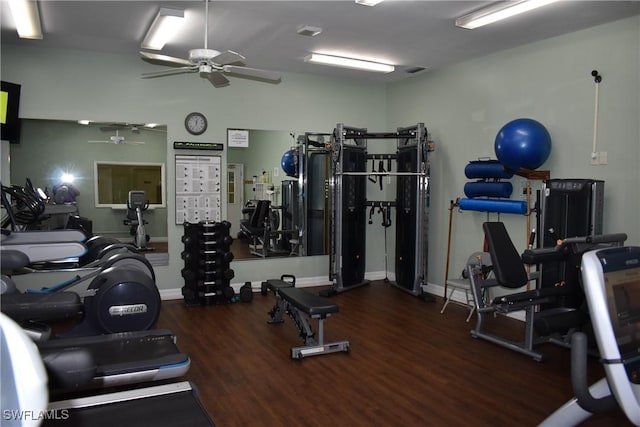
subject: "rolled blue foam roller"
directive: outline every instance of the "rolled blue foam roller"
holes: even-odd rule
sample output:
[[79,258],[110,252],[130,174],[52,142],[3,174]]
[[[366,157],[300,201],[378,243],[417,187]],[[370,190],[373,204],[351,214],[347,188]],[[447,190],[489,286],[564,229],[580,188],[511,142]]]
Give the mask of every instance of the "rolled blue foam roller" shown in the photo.
[[507,200],[482,199],[478,198],[473,199],[469,198],[460,199],[459,206],[460,210],[480,211],[484,212],[505,213],[524,215],[527,213],[527,201]]
[[464,185],[464,192],[466,196],[470,198],[484,197],[509,198],[514,190],[511,182],[493,181],[490,182],[486,181],[477,181],[475,182],[469,182]]
[[465,176],[470,179],[485,179],[489,178],[506,179],[510,179],[513,175],[513,174],[505,170],[504,165],[497,160],[479,160],[475,161],[470,161],[465,168]]

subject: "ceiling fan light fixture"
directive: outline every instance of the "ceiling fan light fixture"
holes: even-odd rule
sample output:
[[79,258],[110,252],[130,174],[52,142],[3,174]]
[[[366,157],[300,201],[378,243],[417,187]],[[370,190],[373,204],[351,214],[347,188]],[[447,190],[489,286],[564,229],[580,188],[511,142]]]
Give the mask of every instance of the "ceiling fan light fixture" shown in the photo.
[[304,58],[305,62],[325,65],[369,71],[385,73],[393,72],[395,69],[394,65],[386,64],[372,61],[322,54],[312,53]]
[[141,48],[152,50],[161,50],[175,33],[176,27],[181,24],[184,18],[184,10],[168,8],[160,8],[141,44]]
[[200,66],[199,64],[199,69],[198,69],[200,74],[206,74],[204,75],[211,73],[213,70],[212,66],[208,64],[201,64]]
[[380,3],[385,0],[355,0],[355,3],[358,4],[368,6],[374,6]]
[[518,1],[509,1],[499,2],[456,19],[455,24],[456,26],[467,29],[475,29],[505,19],[512,17],[519,14],[524,13],[555,2],[559,0],[522,0]]
[[34,0],[10,0],[8,3],[16,28],[18,34],[20,38],[29,39],[43,39],[39,13],[37,2]]

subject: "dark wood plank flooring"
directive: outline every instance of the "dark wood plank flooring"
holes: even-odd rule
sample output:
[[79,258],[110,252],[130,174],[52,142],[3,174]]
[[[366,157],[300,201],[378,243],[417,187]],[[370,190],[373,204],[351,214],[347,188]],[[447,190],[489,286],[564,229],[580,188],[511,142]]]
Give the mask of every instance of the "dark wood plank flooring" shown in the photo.
[[[325,340],[349,339],[352,352],[309,357],[301,361],[290,360],[289,348],[302,344],[293,321],[287,317],[283,324],[267,324],[267,313],[274,302],[274,297],[255,294],[252,302],[218,306],[189,307],[177,300],[164,302],[158,326],[171,329],[177,336],[179,348],[191,357],[192,366],[185,378],[195,383],[205,408],[219,427],[242,426],[535,426],[573,395],[569,378],[569,350],[550,344],[541,347],[548,356],[542,363],[488,342],[472,338],[469,333],[475,320],[465,323],[466,309],[452,303],[441,316],[442,301],[428,303],[380,281],[368,286],[337,295],[333,297],[341,312],[325,321]],[[621,426],[630,425],[620,410],[592,418],[584,424],[591,426]],[[518,337],[522,329],[521,322],[498,316],[490,326],[503,333]],[[591,383],[602,376],[601,368],[594,359],[590,367]]]

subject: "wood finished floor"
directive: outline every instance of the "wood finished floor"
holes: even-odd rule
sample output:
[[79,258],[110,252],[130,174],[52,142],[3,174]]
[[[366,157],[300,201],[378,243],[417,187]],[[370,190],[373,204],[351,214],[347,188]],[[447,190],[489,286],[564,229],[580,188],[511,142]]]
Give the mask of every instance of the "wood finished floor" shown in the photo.
[[[179,348],[192,358],[191,368],[185,379],[196,383],[204,406],[218,427],[251,426],[535,426],[573,395],[569,379],[569,350],[550,344],[540,346],[548,356],[542,363],[488,342],[472,338],[469,333],[476,319],[466,322],[466,308],[451,304],[441,316],[442,299],[429,303],[382,282],[376,283],[331,297],[341,311],[325,322],[325,341],[349,339],[352,352],[309,357],[301,361],[290,360],[289,348],[302,344],[293,321],[288,316],[283,324],[267,324],[267,313],[274,302],[274,297],[255,294],[252,302],[209,307],[189,307],[177,300],[164,302],[158,327],[171,329],[177,336]],[[630,425],[620,410],[589,419],[585,426],[623,426]],[[515,337],[520,337],[521,322],[500,317],[491,322],[491,328]],[[603,376],[601,368],[594,359],[590,366],[591,383]]]

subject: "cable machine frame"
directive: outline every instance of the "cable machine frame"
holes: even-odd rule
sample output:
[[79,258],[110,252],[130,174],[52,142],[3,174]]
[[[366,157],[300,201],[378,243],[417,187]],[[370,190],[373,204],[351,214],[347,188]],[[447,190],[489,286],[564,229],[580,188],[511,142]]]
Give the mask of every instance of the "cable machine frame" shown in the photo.
[[[331,163],[332,173],[329,184],[331,195],[330,205],[332,214],[330,248],[330,269],[329,278],[333,283],[333,290],[338,293],[368,284],[366,280],[346,287],[343,278],[343,257],[344,207],[343,203],[344,177],[349,176],[411,176],[416,177],[416,189],[413,196],[415,201],[415,230],[416,238],[413,250],[413,279],[410,287],[404,287],[395,282],[390,282],[395,286],[416,296],[424,294],[423,287],[426,283],[428,264],[428,216],[430,165],[428,154],[430,147],[427,136],[427,131],[423,123],[408,127],[398,128],[396,132],[388,133],[369,133],[367,129],[351,127],[339,123],[334,130],[331,145]],[[415,170],[403,172],[388,172],[344,171],[344,146],[363,148],[366,157],[365,170],[369,159],[396,159],[396,171],[398,171],[398,154],[402,148],[411,147],[416,149]],[[377,140],[397,139],[396,154],[367,154],[368,140]],[[377,206],[396,207],[396,222],[398,217],[398,193],[395,201],[371,201],[366,199],[366,186],[365,188],[365,203],[361,208],[366,210],[367,206]],[[366,258],[366,253],[362,255]]]

